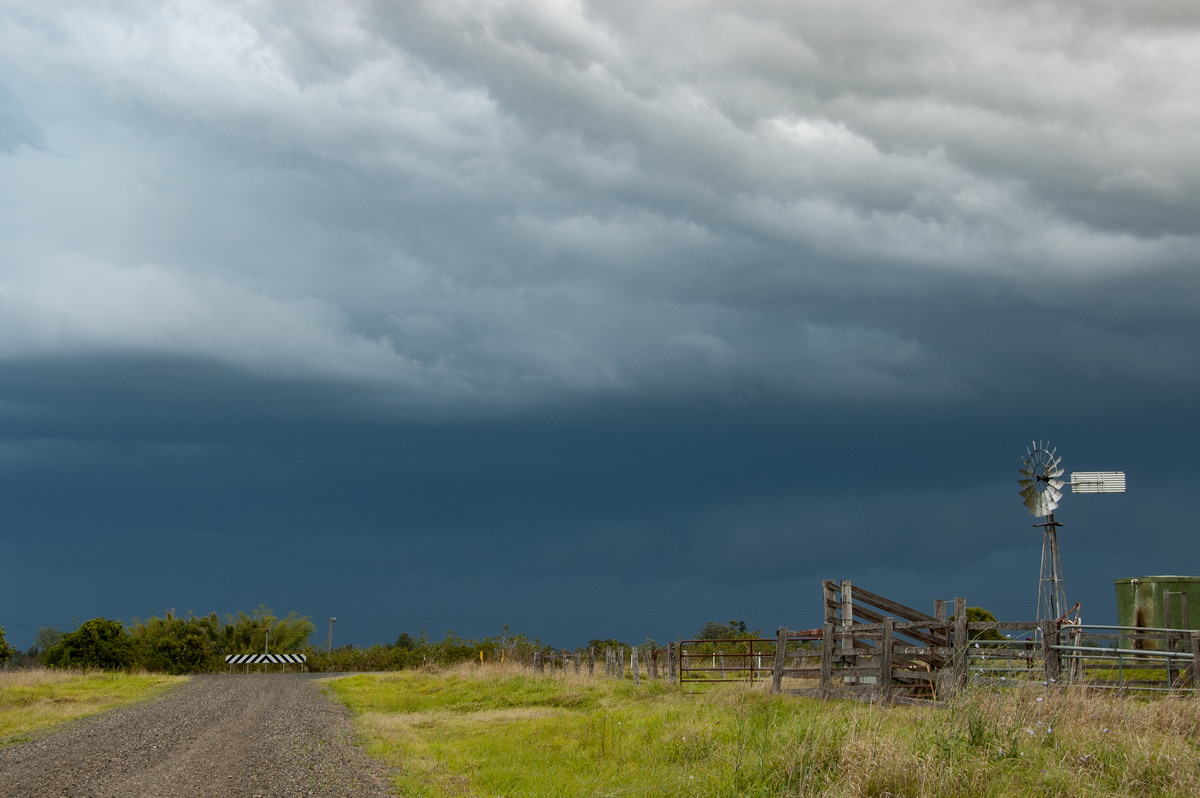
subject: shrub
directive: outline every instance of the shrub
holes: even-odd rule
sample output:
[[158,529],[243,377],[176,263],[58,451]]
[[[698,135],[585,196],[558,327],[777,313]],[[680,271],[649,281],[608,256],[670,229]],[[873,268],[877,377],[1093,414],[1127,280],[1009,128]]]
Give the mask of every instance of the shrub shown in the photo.
[[102,618],[95,618],[86,622],[73,632],[64,634],[59,642],[45,653],[44,664],[53,667],[94,668],[108,670],[114,670],[129,667],[134,661],[133,642],[121,622]]
[[0,626],[0,665],[12,659],[16,652],[14,648],[6,641],[4,628]]
[[[966,607],[966,615],[967,623],[984,622],[994,623],[998,620],[990,611],[980,607]],[[975,630],[970,632],[970,640],[987,640],[1001,641],[1006,640],[1005,636],[996,630]],[[952,614],[948,620],[955,620]]]
[[132,631],[137,664],[151,671],[178,674],[201,672],[216,669],[220,664],[214,641],[220,624],[215,615],[200,617],[179,618],[169,611],[163,618],[152,617],[145,622],[135,621]]

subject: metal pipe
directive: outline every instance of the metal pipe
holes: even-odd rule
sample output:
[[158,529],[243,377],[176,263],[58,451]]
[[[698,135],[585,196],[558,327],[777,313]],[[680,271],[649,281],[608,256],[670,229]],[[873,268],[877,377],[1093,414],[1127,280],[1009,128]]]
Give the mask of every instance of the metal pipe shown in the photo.
[[1102,654],[1112,653],[1136,655],[1149,659],[1158,658],[1170,658],[1191,660],[1193,658],[1191,653],[1163,651],[1150,649],[1096,648],[1098,647],[1053,645],[1049,647],[1055,650],[1066,651],[1093,652],[1100,659]]
[[1194,630],[1186,629],[1173,628],[1139,627],[1117,626],[1087,624],[1074,627],[1081,629],[1101,629],[1121,631],[1127,633],[1156,632],[1172,632],[1189,633]]

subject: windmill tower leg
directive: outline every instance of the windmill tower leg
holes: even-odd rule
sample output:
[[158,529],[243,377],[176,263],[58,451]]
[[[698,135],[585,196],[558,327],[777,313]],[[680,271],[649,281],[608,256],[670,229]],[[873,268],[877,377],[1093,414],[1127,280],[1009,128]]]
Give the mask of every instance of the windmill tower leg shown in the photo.
[[1057,535],[1057,528],[1061,525],[1054,520],[1054,515],[1050,514],[1046,522],[1038,525],[1044,528],[1042,555],[1037,614],[1037,620],[1055,620],[1061,617],[1065,611],[1065,593]]

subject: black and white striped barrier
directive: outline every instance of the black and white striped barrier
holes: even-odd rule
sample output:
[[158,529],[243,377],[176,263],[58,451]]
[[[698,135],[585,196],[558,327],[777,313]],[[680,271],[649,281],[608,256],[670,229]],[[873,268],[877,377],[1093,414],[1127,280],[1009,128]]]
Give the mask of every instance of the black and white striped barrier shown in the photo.
[[302,654],[234,654],[224,656],[231,674],[235,665],[245,665],[247,674],[251,664],[279,664],[282,671],[286,671],[289,664],[299,665],[303,671],[307,672],[306,656]]
[[226,655],[225,660],[226,664],[259,664],[263,663],[278,664],[306,664],[306,656],[302,654],[243,654],[239,655]]

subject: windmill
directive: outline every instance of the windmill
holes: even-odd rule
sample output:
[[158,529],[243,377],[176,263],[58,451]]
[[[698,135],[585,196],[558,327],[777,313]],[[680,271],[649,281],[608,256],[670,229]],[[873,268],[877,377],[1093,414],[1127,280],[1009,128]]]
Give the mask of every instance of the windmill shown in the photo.
[[[1037,621],[1061,619],[1066,613],[1062,568],[1056,530],[1063,525],[1055,520],[1054,512],[1063,496],[1062,490],[1066,483],[1062,478],[1065,473],[1055,449],[1045,442],[1032,442],[1023,461],[1019,482],[1025,506],[1035,516],[1046,520],[1033,526],[1044,529],[1037,611]],[[1069,479],[1073,493],[1125,493],[1125,474],[1121,472],[1073,472]]]

